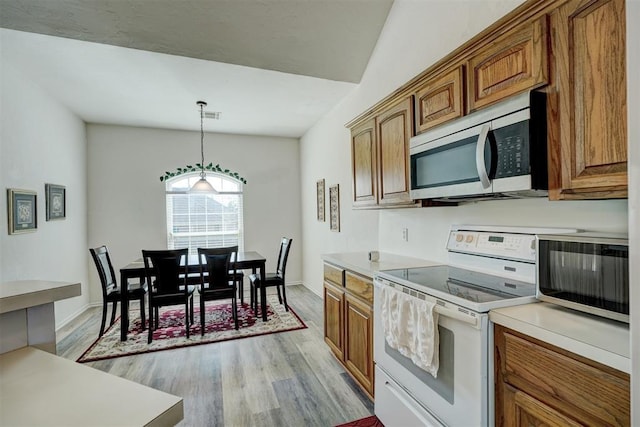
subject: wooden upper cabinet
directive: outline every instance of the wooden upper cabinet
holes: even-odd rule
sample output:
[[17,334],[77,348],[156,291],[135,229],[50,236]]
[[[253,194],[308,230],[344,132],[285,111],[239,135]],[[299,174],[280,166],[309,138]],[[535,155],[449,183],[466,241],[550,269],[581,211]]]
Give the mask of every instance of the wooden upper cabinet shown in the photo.
[[376,206],[378,201],[377,194],[377,159],[375,125],[375,120],[372,119],[352,129],[351,134],[351,143],[353,186],[353,206],[357,207]]
[[548,82],[548,51],[547,20],[545,16],[530,23],[527,23],[501,36],[493,42],[486,44],[474,55],[468,60],[468,112],[473,111],[517,93],[544,85]]
[[460,117],[464,114],[464,92],[463,84],[464,66],[459,66],[453,70],[442,75],[429,80],[415,93],[415,113],[416,133],[420,133],[424,131],[447,121]]
[[552,44],[555,58],[557,83],[557,107],[560,150],[550,152],[550,156],[559,156],[559,159],[549,158],[556,169],[551,171],[551,178],[556,180],[557,191],[549,193],[552,198],[612,198],[627,197],[627,137],[625,27],[625,0],[574,0],[566,3],[551,14],[551,22],[553,33]]
[[409,140],[413,134],[413,108],[412,97],[408,98],[376,117],[376,132],[378,139],[378,204],[383,205],[388,205],[412,203],[409,195],[410,185],[409,150]]

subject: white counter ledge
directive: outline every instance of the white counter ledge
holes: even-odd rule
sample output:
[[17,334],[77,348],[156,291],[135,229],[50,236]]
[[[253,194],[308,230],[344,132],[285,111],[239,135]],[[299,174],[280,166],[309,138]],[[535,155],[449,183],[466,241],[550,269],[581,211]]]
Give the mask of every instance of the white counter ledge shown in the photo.
[[54,302],[81,295],[81,283],[38,280],[21,280],[0,283],[0,354],[8,352],[26,346],[33,346],[54,354],[56,353]]
[[57,281],[31,280],[23,280],[19,281],[4,282],[0,284],[0,314],[49,303],[56,301],[81,295],[81,287],[80,283],[61,282]]
[[330,263],[372,278],[377,271],[438,265],[443,264],[422,259],[392,254],[390,253],[380,252],[379,260],[375,262],[369,261],[367,252],[352,252],[348,253],[335,253],[322,255],[322,259],[326,262]]
[[587,358],[627,373],[631,371],[630,354],[630,337],[629,326],[623,323],[591,315],[544,302],[540,302],[518,306],[509,307],[492,310],[489,315],[490,320],[495,323],[540,340]]
[[183,417],[183,399],[68,360],[31,347],[25,347],[0,355],[0,426],[50,426],[54,425],[75,426],[107,425],[112,426],[167,426],[177,424]]

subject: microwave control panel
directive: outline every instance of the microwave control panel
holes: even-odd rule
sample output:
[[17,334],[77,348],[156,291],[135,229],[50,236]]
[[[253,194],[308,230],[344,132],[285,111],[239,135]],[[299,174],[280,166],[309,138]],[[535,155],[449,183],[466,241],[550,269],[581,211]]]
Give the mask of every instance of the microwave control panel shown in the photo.
[[529,121],[527,120],[504,127],[492,130],[498,153],[497,157],[498,161],[495,176],[495,178],[505,178],[515,176],[526,175],[530,173],[530,158],[529,151],[530,147],[529,134]]
[[521,234],[494,232],[472,231],[461,230],[463,231],[451,231],[448,239],[447,248],[449,251],[519,260],[530,262],[535,262],[536,256],[535,234]]

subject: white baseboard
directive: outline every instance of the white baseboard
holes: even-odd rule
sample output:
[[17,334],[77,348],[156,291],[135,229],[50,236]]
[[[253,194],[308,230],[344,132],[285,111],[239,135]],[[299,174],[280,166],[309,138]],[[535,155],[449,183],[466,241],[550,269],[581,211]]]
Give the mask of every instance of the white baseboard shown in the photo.
[[[96,305],[94,304],[86,304],[80,308],[75,312],[68,316],[64,319],[58,324],[56,326],[56,332],[63,328],[64,327],[75,319],[82,314],[87,310],[92,307]],[[97,304],[100,305],[101,307],[101,304]]]

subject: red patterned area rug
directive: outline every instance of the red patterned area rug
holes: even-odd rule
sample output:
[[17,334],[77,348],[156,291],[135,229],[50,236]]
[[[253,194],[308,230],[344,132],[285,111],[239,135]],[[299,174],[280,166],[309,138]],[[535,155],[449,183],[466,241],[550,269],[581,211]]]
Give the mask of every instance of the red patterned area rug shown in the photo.
[[367,417],[339,425],[335,427],[385,427],[376,416],[374,415]]
[[190,336],[187,340],[184,325],[184,307],[175,309],[171,307],[161,308],[158,328],[153,333],[153,340],[151,344],[147,344],[148,330],[143,330],[139,312],[134,316],[135,310],[130,311],[132,317],[127,342],[120,341],[120,322],[118,321],[90,346],[77,361],[81,363],[190,346],[302,329],[307,327],[290,306],[288,313],[278,301],[276,295],[268,295],[267,300],[268,321],[264,322],[258,317],[246,302],[238,307],[239,329],[235,329],[232,313],[231,301],[216,302],[207,302],[205,310],[205,335],[201,335],[199,308],[196,306],[194,312],[194,324],[190,328]]

